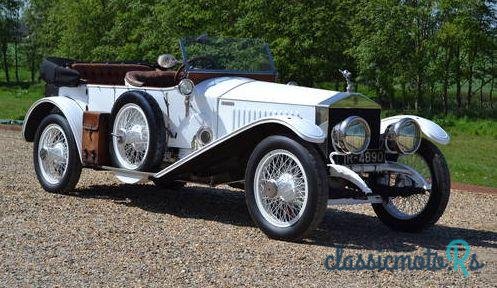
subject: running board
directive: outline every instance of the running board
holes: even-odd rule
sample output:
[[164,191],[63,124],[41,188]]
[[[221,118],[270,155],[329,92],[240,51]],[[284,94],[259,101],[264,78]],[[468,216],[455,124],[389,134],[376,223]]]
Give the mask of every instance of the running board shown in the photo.
[[119,168],[107,166],[101,166],[100,169],[114,172],[115,176],[121,181],[128,184],[133,184],[147,182],[152,176],[153,178],[154,173],[138,171],[125,169],[123,168]]
[[355,205],[366,204],[379,203],[383,203],[383,199],[378,195],[372,195],[367,197],[369,198],[367,199],[356,199],[350,198],[330,199],[328,201],[328,207],[338,205]]
[[99,168],[103,170],[109,170],[107,171],[117,172],[131,176],[150,177],[154,175],[156,173],[150,172],[146,172],[133,170],[129,170],[124,168],[119,168],[108,166],[100,166]]

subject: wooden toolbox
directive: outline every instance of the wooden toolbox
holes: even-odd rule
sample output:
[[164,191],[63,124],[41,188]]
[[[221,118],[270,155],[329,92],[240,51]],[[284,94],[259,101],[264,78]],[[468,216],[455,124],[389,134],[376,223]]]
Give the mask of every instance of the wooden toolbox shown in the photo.
[[95,112],[85,111],[83,115],[83,124],[82,155],[83,165],[93,167],[98,166],[109,165],[109,158],[108,153],[109,147],[108,142],[109,136],[108,129],[110,114],[108,113]]

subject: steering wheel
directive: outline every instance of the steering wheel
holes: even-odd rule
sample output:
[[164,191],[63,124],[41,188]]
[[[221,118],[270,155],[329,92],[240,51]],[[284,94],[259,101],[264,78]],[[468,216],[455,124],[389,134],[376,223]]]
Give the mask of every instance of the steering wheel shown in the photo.
[[[193,64],[196,62],[206,61],[207,63],[202,67],[207,68],[212,68],[216,67],[216,61],[210,56],[198,56],[187,60],[187,65],[190,66],[194,66]],[[183,76],[186,66],[183,62],[177,70],[175,74],[174,79],[175,83],[178,83],[179,81]]]

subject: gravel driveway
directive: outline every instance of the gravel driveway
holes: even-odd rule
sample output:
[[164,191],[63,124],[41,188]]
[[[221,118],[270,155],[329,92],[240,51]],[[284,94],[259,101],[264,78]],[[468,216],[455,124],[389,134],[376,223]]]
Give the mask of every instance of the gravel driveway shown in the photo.
[[[360,287],[401,286],[418,287],[461,286],[497,287],[497,195],[454,192],[446,212],[437,226],[420,234],[395,233],[389,230],[377,220],[369,206],[338,207],[328,211],[322,224],[313,236],[299,243],[292,243],[270,240],[253,225],[246,210],[243,193],[223,187],[213,188],[190,185],[178,191],[160,190],[150,184],[137,186],[119,185],[110,173],[85,170],[77,188],[70,196],[45,193],[39,186],[32,167],[32,145],[23,142],[18,132],[0,130],[0,234],[0,286],[124,286],[273,286]],[[342,246],[346,255],[366,254],[384,255],[421,255],[429,247],[444,256],[446,246],[452,239],[465,239],[471,246],[471,250],[485,266],[464,279],[459,271],[327,271],[323,264],[327,255],[335,255],[336,247]]]

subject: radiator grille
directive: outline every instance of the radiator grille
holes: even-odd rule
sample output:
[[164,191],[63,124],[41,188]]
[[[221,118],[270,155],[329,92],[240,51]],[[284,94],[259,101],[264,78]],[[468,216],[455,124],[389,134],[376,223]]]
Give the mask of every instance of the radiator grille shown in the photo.
[[[380,114],[381,110],[377,109],[357,109],[337,108],[335,109],[330,109],[329,120],[328,136],[331,136],[331,131],[335,125],[344,120],[350,116],[358,116],[366,120],[370,127],[371,131],[371,140],[368,149],[380,149]],[[335,150],[334,149],[330,137],[327,137],[328,141],[327,146],[328,150],[328,154]]]

